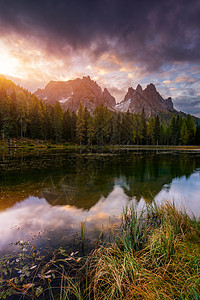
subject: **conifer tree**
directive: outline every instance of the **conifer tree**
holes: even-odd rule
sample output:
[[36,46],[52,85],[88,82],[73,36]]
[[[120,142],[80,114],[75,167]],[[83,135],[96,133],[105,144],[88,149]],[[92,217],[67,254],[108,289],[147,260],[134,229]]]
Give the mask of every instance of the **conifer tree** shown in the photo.
[[155,144],[154,134],[155,122],[155,118],[151,117],[149,120],[147,128],[147,132],[148,144]]
[[43,123],[44,119],[42,107],[42,103],[38,100],[36,96],[33,96],[31,99],[29,107],[29,113],[30,131],[30,137],[34,139],[43,139],[44,137],[44,133],[43,129],[44,129]]
[[21,137],[25,137],[27,132],[28,122],[28,102],[25,94],[23,91],[19,91],[16,96],[17,102],[17,108],[18,122],[19,126],[18,130],[20,138]]
[[174,115],[171,120],[169,125],[170,129],[171,144],[173,145],[177,145],[177,125],[176,118]]
[[188,137],[188,144],[192,145],[193,143],[194,145],[196,131],[196,127],[191,115],[188,114],[186,119],[186,123],[188,131],[189,136]]
[[145,114],[144,109],[144,107],[142,112],[141,119],[141,128],[142,126],[141,131],[142,137],[141,144],[144,145],[147,143],[147,126]]
[[103,103],[99,105],[101,106],[96,107],[96,108],[94,111],[95,132],[95,139],[98,145],[104,145],[105,142],[106,144],[107,139],[109,136],[109,119],[110,117],[107,107],[105,107]]
[[153,132],[154,136],[154,142],[157,146],[159,144],[160,138],[160,120],[158,114],[155,118],[155,119],[154,134]]
[[195,137],[195,143],[196,145],[200,145],[200,126],[198,125],[197,125]]
[[2,138],[4,139],[6,137],[10,137],[10,135],[12,128],[12,121],[10,111],[10,97],[6,97],[6,98],[1,99],[0,104],[0,110],[1,128]]
[[73,111],[72,110],[71,117],[71,130],[70,137],[70,141],[75,143],[76,139],[76,130],[77,116],[75,112]]
[[180,133],[180,144],[182,145],[186,145],[188,143],[189,135],[188,129],[186,124],[185,119],[182,124],[181,130]]
[[59,102],[56,102],[56,103],[53,110],[53,125],[54,139],[57,141],[55,142],[60,142],[62,138],[62,133],[63,117],[63,111]]
[[86,135],[86,126],[84,110],[81,101],[80,103],[77,117],[76,128],[76,134],[77,140],[80,144],[80,146],[83,142],[84,143]]
[[90,116],[88,119],[87,134],[87,140],[89,145],[91,146],[94,140],[95,131],[94,124],[95,126],[94,117]]
[[71,115],[69,110],[68,110],[64,112],[63,119],[62,132],[63,136],[62,136],[66,143],[67,142],[71,142],[71,140],[72,122]]

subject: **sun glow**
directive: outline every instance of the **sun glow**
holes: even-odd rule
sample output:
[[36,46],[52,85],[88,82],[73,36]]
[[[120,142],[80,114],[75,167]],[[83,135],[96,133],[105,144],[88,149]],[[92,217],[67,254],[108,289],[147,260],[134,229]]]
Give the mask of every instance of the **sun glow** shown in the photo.
[[0,55],[0,74],[8,75],[10,76],[19,77],[19,75],[17,71],[18,67],[18,62],[16,58],[15,58],[11,55],[5,50],[1,50]]

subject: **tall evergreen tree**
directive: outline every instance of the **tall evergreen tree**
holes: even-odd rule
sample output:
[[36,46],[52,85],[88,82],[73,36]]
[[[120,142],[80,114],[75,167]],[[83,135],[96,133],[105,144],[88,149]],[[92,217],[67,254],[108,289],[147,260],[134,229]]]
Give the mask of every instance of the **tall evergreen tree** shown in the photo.
[[94,127],[95,123],[94,121],[94,117],[90,116],[87,121],[87,140],[89,145],[91,146],[94,140],[95,133],[95,129]]
[[18,120],[19,127],[18,129],[20,138],[21,137],[25,137],[27,132],[28,126],[28,103],[27,98],[24,92],[23,91],[19,91],[16,96],[17,102],[17,110]]
[[95,139],[97,144],[102,145],[107,142],[107,140],[109,137],[109,119],[110,121],[109,113],[107,107],[104,106],[104,104],[100,104],[100,106],[96,107],[96,109],[94,110],[95,134]]
[[62,133],[63,117],[63,111],[59,102],[56,102],[56,103],[53,110],[53,125],[54,139],[57,141],[55,142],[60,142],[62,138]]
[[173,145],[177,145],[178,141],[177,143],[177,125],[176,118],[174,115],[171,120],[169,125],[170,129],[171,144]]
[[33,96],[31,99],[29,106],[29,113],[30,131],[30,137],[34,139],[43,139],[44,137],[44,130],[43,132],[44,127],[43,125],[44,117],[42,107],[42,103],[35,97],[37,96]]
[[155,118],[155,122],[154,131],[153,136],[154,134],[154,141],[156,145],[158,145],[160,141],[160,120],[158,114]]
[[188,142],[190,145],[194,144],[195,141],[196,127],[191,115],[188,114],[186,119],[186,123],[188,131],[189,136],[188,137]]
[[153,117],[152,116],[149,120],[147,128],[147,134],[148,144],[155,144],[154,127],[155,129],[155,118]]
[[180,144],[182,145],[186,145],[188,142],[189,138],[189,134],[187,126],[185,120],[184,120],[182,124],[181,130],[180,133]]
[[71,140],[72,122],[71,115],[69,110],[68,110],[64,112],[63,119],[62,132],[63,136],[62,136],[66,143],[67,142],[71,142]]
[[80,104],[77,117],[76,128],[77,140],[80,144],[80,145],[84,143],[86,135],[86,128],[85,115],[83,107],[81,101]]
[[147,143],[147,124],[145,115],[144,108],[143,109],[141,117],[141,124],[142,128],[141,129],[142,138],[141,142],[143,146],[144,145]]
[[198,125],[197,125],[195,137],[195,143],[196,145],[200,145],[200,126]]

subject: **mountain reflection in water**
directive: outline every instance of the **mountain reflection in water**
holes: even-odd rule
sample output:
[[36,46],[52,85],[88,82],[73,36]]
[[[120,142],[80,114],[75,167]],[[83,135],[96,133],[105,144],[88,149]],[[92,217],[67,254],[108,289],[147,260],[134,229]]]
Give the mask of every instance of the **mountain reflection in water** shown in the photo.
[[141,206],[146,202],[151,202],[154,198],[158,201],[171,200],[193,211],[196,216],[200,216],[200,171],[200,159],[198,155],[178,153],[169,153],[165,154],[152,152],[150,153],[141,151],[104,156],[92,155],[48,154],[42,154],[37,156],[17,157],[7,156],[0,170],[0,251],[4,252],[8,247],[9,242],[15,242],[19,240],[29,240],[44,249],[54,248],[62,244],[68,245],[76,242],[81,229],[81,222],[86,222],[87,239],[92,242],[97,237],[103,226],[118,226],[120,222],[120,215],[123,208],[132,201]]
[[56,246],[57,243],[67,237],[69,243],[70,239],[74,239],[75,234],[81,230],[81,222],[86,222],[86,229],[90,231],[89,239],[92,240],[96,238],[96,232],[99,232],[102,228],[102,224],[110,226],[115,223],[119,225],[119,219],[117,218],[121,213],[122,209],[128,204],[128,198],[121,187],[115,186],[113,190],[107,198],[101,197],[97,203],[88,211],[74,206],[66,205],[59,205],[51,206],[44,198],[30,197],[8,209],[0,213],[0,234],[1,238],[0,243],[1,251],[5,246],[6,248],[11,241],[25,240],[25,241],[33,239],[35,243],[40,245],[46,243],[52,247]]

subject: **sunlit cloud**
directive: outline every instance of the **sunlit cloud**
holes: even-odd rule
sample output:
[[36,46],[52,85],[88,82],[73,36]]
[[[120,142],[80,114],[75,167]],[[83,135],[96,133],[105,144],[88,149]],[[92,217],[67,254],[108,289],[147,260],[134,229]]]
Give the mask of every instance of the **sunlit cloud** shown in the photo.
[[32,0],[19,2],[10,0],[9,4],[5,1],[1,4],[0,15],[0,72],[17,83],[33,91],[44,86],[51,80],[67,80],[88,75],[103,87],[107,87],[113,94],[117,101],[121,101],[130,86],[136,87],[139,82],[144,89],[150,82],[154,83],[164,98],[171,97],[176,105],[176,99],[187,95],[187,87],[191,86],[195,94],[199,96],[200,69],[199,64],[200,57],[199,46],[199,2],[195,0],[191,3],[185,0],[176,3],[161,1],[149,2],[143,7],[142,2],[134,3],[130,1],[126,4],[121,0],[117,0],[113,2],[105,1],[89,3],[78,0],[69,4],[62,0],[58,3],[54,0],[47,4],[47,0],[39,4]]
[[178,77],[173,80],[177,83],[184,82],[195,82],[195,79],[188,76],[181,76],[183,77]]

